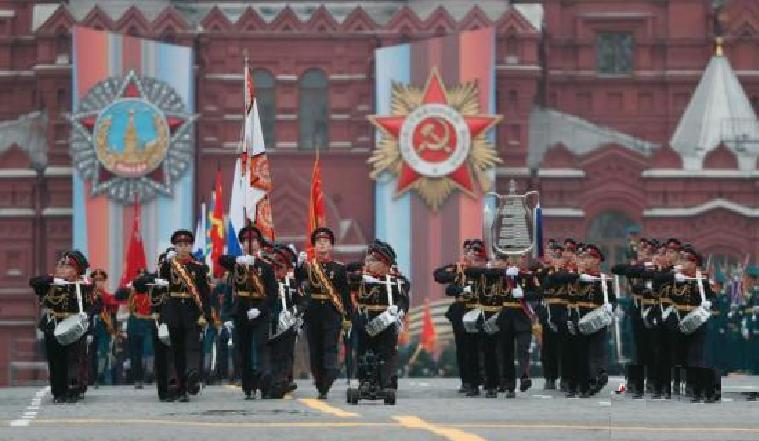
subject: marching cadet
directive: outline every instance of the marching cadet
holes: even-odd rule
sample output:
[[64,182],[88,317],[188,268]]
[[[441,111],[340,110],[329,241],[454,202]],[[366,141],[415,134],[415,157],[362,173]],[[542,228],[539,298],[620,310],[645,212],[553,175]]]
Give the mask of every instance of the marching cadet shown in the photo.
[[[351,278],[351,284],[355,286],[357,307],[354,326],[358,334],[357,345],[357,356],[360,361],[358,373],[359,385],[359,394],[377,386],[384,391],[398,388],[394,380],[397,362],[397,347],[400,322],[409,309],[409,283],[404,277],[392,272],[396,259],[396,253],[390,245],[377,239],[368,248],[368,252],[365,258],[362,272]],[[373,384],[368,377],[366,356],[370,351],[380,359],[379,384]]]
[[[694,331],[685,334],[684,338],[688,381],[692,383],[693,391],[693,402],[703,401],[708,403],[716,402],[720,396],[720,374],[713,366],[713,354],[710,353],[708,343],[709,335],[713,330],[714,319],[709,319]],[[711,314],[712,310],[712,304],[715,298],[706,274],[700,271],[702,260],[700,255],[691,247],[682,249],[679,271],[672,275],[674,282],[671,295],[682,299],[682,306],[677,309],[685,316],[700,307]],[[701,280],[698,280],[700,272]]]
[[[469,391],[468,377],[465,375],[466,365],[465,361],[466,355],[466,333],[463,323],[463,317],[466,312],[465,299],[463,295],[455,294],[455,299],[451,304],[446,312],[445,317],[450,321],[454,336],[454,342],[456,353],[456,357],[458,372],[462,383],[458,393],[465,393]],[[468,239],[463,242],[463,256],[460,263],[447,265],[437,269],[432,273],[435,281],[441,284],[452,284],[456,282],[456,279],[463,270],[462,268],[471,264],[473,260],[478,259],[481,254],[480,248],[484,251],[485,247],[479,244],[475,247],[478,251],[472,250],[472,240]]]
[[271,383],[271,373],[270,354],[267,347],[269,328],[270,311],[277,297],[278,287],[273,268],[262,256],[261,249],[263,240],[260,230],[254,226],[250,225],[239,230],[238,238],[242,246],[247,250],[248,254],[236,257],[227,255],[220,256],[219,264],[232,274],[235,303],[233,315],[237,338],[236,347],[240,354],[241,366],[242,388],[246,399],[253,399],[257,390],[261,390],[261,397],[268,396]]
[[519,256],[517,265],[512,265],[505,269],[505,288],[503,292],[503,308],[499,318],[499,324],[503,359],[502,364],[506,386],[506,398],[515,398],[516,377],[517,373],[514,367],[515,348],[519,369],[520,391],[525,392],[533,385],[530,376],[529,350],[532,339],[532,324],[536,317],[530,304],[542,299],[541,292],[541,284],[537,272],[539,264],[531,268],[529,264],[529,255],[525,253]]
[[280,398],[298,388],[293,381],[293,373],[295,345],[306,304],[306,299],[299,291],[293,275],[293,270],[296,257],[294,251],[285,245],[278,244],[273,247],[272,260],[278,285],[277,301],[273,304],[272,317],[272,329],[270,341],[273,380],[270,394],[270,398]]
[[479,293],[482,288],[482,278],[467,275],[468,270],[485,267],[487,262],[487,252],[484,242],[480,239],[469,239],[464,242],[465,254],[463,261],[453,266],[447,266],[435,271],[434,279],[440,283],[448,283],[445,294],[455,298],[463,304],[462,315],[462,325],[464,329],[463,340],[463,379],[466,389],[466,396],[472,397],[480,395],[481,374],[480,367],[480,355],[481,345],[479,320],[473,323],[463,321],[465,316],[478,308],[479,304]]
[[608,380],[608,369],[606,365],[606,341],[607,337],[606,326],[596,330],[584,336],[579,324],[584,317],[598,308],[607,308],[609,314],[615,300],[609,279],[605,281],[609,303],[605,303],[599,265],[605,257],[595,245],[585,245],[585,255],[576,258],[576,272],[569,271],[552,274],[549,278],[550,285],[569,285],[569,299],[567,328],[569,335],[568,341],[572,356],[568,358],[567,372],[569,379],[567,398],[574,398],[579,391],[581,398],[587,398],[601,390]]
[[111,379],[108,373],[112,339],[115,338],[115,315],[118,308],[114,295],[107,291],[106,286],[108,277],[106,271],[102,269],[94,269],[90,275],[94,285],[93,296],[93,303],[90,315],[91,330],[93,338],[92,342],[89,346],[91,379],[96,389],[101,383],[111,384]]
[[[500,373],[498,355],[498,348],[501,340],[500,319],[507,292],[510,288],[504,278],[504,273],[507,269],[508,263],[506,256],[498,254],[493,261],[487,262],[485,266],[472,266],[464,269],[465,276],[470,280],[477,280],[474,286],[474,293],[477,303],[477,309],[482,312],[482,318],[477,320],[477,333],[471,332],[476,335],[476,341],[479,347],[477,352],[483,355],[485,378],[485,398],[496,398],[500,379]],[[508,356],[504,354],[504,362]]]
[[171,242],[176,251],[169,251],[159,268],[160,284],[168,286],[169,295],[161,310],[161,314],[168,327],[172,355],[177,378],[177,393],[180,402],[189,402],[189,394],[195,395],[200,392],[201,341],[203,329],[211,318],[208,301],[210,292],[207,279],[208,267],[204,264],[193,259],[191,253],[194,236],[189,230],[176,230],[171,237]]
[[351,325],[352,308],[345,265],[331,258],[335,240],[334,233],[329,228],[319,227],[312,232],[310,242],[316,256],[308,260],[304,251],[299,254],[299,264],[295,272],[296,279],[308,299],[308,304],[304,317],[308,341],[311,370],[320,399],[325,400],[333,383],[339,374],[338,357],[338,347],[341,328],[348,339]]
[[542,286],[542,304],[539,309],[541,322],[543,330],[543,337],[541,349],[541,359],[545,381],[544,390],[553,390],[557,389],[556,380],[563,376],[562,357],[563,349],[566,343],[566,333],[563,329],[566,322],[567,304],[566,290],[561,287],[550,287],[545,284],[546,277],[563,267],[562,259],[563,247],[552,239],[549,243],[550,247],[545,259],[545,264],[538,270],[536,275]]
[[[85,386],[82,382],[81,367],[82,355],[86,350],[86,339],[83,324],[87,322],[87,311],[90,306],[89,301],[93,287],[84,276],[89,264],[85,256],[79,250],[65,251],[57,264],[53,275],[46,275],[30,278],[30,284],[39,298],[43,311],[40,327],[44,334],[50,377],[50,385],[55,403],[74,403],[83,396]],[[78,317],[79,321],[67,331],[63,343],[53,334],[58,326],[66,326],[69,322],[63,321],[72,317]]]
[[653,243],[645,238],[640,238],[639,244],[636,248],[636,254],[629,264],[620,264],[612,267],[612,275],[626,277],[631,294],[632,300],[628,314],[631,319],[634,347],[633,361],[626,366],[627,385],[634,398],[642,398],[644,394],[644,388],[645,368],[653,369],[653,348],[649,341],[649,333],[646,328],[648,324],[643,321],[643,315],[646,310],[656,303],[653,297],[652,290],[653,286],[650,278],[642,277],[649,271],[653,265],[651,252]]
[[[154,352],[154,373],[159,400],[163,402],[171,402],[177,400],[177,381],[173,374],[174,370],[173,356],[170,347],[170,338],[168,334],[168,330],[162,310],[163,306],[169,299],[168,283],[157,277],[158,273],[152,273],[144,272],[133,281],[134,291],[147,293],[150,305],[151,325],[150,330]],[[165,264],[167,254],[176,250],[172,247],[164,251],[158,258],[158,268]]]

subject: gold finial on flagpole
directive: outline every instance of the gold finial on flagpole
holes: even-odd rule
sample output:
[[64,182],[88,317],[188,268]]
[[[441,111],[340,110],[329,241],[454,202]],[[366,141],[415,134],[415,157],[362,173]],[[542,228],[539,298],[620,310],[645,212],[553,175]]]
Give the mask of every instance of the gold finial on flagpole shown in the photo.
[[724,46],[723,48],[724,41],[723,37],[719,36],[721,37],[716,37],[715,42],[715,55],[720,57],[724,56]]

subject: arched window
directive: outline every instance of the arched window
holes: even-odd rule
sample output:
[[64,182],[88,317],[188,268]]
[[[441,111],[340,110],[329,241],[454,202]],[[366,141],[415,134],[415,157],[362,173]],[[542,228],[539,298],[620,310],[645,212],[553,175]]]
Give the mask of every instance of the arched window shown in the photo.
[[610,211],[598,215],[591,223],[588,229],[587,242],[597,245],[601,249],[605,256],[605,260],[602,264],[603,268],[607,271],[615,264],[627,263],[628,257],[628,232],[635,228],[639,230],[639,226],[632,220],[622,213],[614,211]]
[[312,69],[304,73],[300,79],[299,92],[299,148],[308,150],[317,149],[326,149],[329,144],[329,130],[328,81],[325,73],[318,69]]
[[275,78],[269,71],[261,69],[255,69],[253,72],[253,79],[255,90],[255,94],[266,148],[275,148],[276,105],[275,84]]

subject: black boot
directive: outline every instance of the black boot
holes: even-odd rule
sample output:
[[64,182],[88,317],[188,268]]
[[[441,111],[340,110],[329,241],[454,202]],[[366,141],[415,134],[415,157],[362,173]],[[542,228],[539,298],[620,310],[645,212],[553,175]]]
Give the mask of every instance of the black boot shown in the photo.
[[556,380],[554,379],[546,379],[544,385],[544,390],[555,390],[556,388]]
[[532,385],[532,381],[529,377],[524,376],[520,378],[520,386],[519,388],[521,392],[526,392]]

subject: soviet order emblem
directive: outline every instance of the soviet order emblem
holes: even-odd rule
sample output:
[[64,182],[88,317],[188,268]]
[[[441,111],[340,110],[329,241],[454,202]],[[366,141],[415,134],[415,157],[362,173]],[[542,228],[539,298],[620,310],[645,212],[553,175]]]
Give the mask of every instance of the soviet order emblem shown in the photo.
[[126,203],[133,201],[146,202],[159,195],[172,196],[173,183],[188,169],[193,157],[192,127],[195,117],[187,112],[185,104],[175,90],[165,82],[149,77],[139,77],[133,70],[124,77],[107,79],[95,85],[81,101],[77,113],[69,117],[72,124],[71,152],[74,165],[84,179],[91,183],[90,192],[93,196],[103,194],[116,201]]
[[372,179],[378,179],[385,171],[397,176],[396,197],[413,188],[433,210],[437,210],[453,190],[459,189],[471,196],[477,196],[476,178],[482,191],[489,191],[490,181],[486,172],[501,161],[485,136],[488,130],[500,121],[501,116],[480,114],[479,91],[476,83],[469,83],[446,89],[436,69],[432,69],[424,89],[394,83],[392,89],[392,114],[387,116],[373,115],[368,118],[383,134],[369,162],[373,166]]

